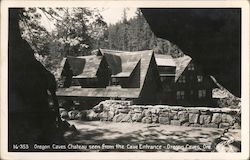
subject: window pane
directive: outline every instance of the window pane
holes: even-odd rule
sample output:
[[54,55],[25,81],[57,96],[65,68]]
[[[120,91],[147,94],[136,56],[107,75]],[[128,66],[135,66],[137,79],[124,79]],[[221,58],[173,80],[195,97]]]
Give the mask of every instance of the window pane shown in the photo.
[[203,80],[203,76],[199,75],[197,77],[197,81],[200,82],[204,81]]
[[177,91],[176,95],[177,93],[177,99],[184,99],[184,96],[185,92],[183,91]]
[[198,97],[201,98],[206,97],[206,90],[198,90]]
[[183,74],[183,76],[180,76],[179,81],[179,83],[185,83],[186,82],[186,78]]
[[194,70],[194,64],[192,62],[190,65],[189,63],[188,70]]

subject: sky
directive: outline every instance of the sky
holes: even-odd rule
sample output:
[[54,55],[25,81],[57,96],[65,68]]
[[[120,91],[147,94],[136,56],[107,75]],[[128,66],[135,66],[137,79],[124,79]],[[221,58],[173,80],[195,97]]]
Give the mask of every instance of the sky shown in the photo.
[[[103,17],[105,22],[108,24],[114,24],[122,19],[123,15],[123,11],[125,8],[103,8],[103,12],[102,10],[100,13]],[[127,13],[127,18],[129,19],[135,17],[136,8],[126,8]]]
[[[103,17],[104,21],[109,25],[110,24],[114,24],[122,20],[123,14],[123,10],[126,9],[127,15],[127,19],[129,19],[135,17],[136,15],[135,13],[137,8],[122,8],[114,7],[111,7],[107,8],[97,8],[100,12],[100,13]],[[42,24],[48,31],[52,31],[53,27],[54,29],[53,23],[52,23],[42,14],[41,22]],[[41,10],[40,13],[42,13]]]

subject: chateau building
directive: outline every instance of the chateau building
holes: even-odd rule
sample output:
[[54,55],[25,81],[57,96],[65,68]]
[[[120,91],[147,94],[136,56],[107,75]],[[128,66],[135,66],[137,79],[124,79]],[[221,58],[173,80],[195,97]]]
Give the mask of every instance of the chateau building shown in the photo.
[[62,67],[62,71],[61,75],[64,80],[64,87],[58,89],[57,95],[60,97],[74,99],[79,99],[79,98],[88,103],[97,103],[103,100],[110,99],[129,100],[136,104],[158,104],[181,105],[187,106],[206,105],[210,105],[212,97],[212,89],[210,79],[202,73],[201,69],[196,65],[189,56],[185,56],[178,58],[173,58],[169,55],[154,54],[152,50],[130,52],[102,49],[97,50],[95,55],[74,57],[68,57],[63,60]]

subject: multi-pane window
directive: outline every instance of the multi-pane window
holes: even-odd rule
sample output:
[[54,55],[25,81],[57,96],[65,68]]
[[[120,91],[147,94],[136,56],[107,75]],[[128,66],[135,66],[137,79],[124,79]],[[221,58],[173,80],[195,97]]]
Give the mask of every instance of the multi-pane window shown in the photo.
[[179,99],[177,100],[184,99],[185,92],[183,91],[177,91],[176,95],[177,97],[175,98]]
[[191,62],[188,66],[188,70],[194,70],[194,64],[192,63]]
[[182,77],[181,75],[178,81],[180,83],[185,83],[186,81],[186,77],[183,75]]
[[197,77],[197,81],[200,82],[204,81],[203,80],[203,76],[202,75],[198,75]]
[[198,98],[202,98],[206,97],[206,90],[198,90]]
[[112,78],[112,85],[119,85],[119,81],[118,78]]

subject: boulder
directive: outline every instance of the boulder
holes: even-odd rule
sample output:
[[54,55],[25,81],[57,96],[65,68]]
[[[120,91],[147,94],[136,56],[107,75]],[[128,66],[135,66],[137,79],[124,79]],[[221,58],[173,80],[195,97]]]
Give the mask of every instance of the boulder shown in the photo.
[[84,118],[84,114],[82,112],[78,112],[75,116],[75,119],[79,120],[83,120]]
[[194,123],[194,124],[198,123],[199,114],[189,113],[189,121],[190,123]]
[[101,113],[103,111],[103,107],[104,107],[102,103],[99,103],[99,104],[93,107],[92,110],[97,113]]
[[128,109],[128,106],[126,105],[117,104],[116,107],[119,109]]
[[86,110],[86,119],[89,120],[99,120],[98,113],[96,113],[92,110]]
[[159,109],[157,108],[151,108],[150,110],[152,114],[158,114],[159,113]]
[[177,120],[178,118],[178,112],[176,111],[171,111],[169,114],[169,118],[173,120]]
[[113,111],[108,111],[107,116],[108,114],[108,121],[112,121],[113,118],[115,114]]
[[142,123],[152,123],[152,118],[150,117],[143,117],[142,119]]
[[221,122],[222,121],[222,117],[220,113],[214,113],[212,117],[212,118],[211,122],[213,123],[217,123],[217,124]]
[[130,109],[131,110],[127,113],[130,114],[135,114],[134,110]]
[[143,117],[142,113],[136,113],[132,115],[132,121],[140,122],[141,121]]
[[152,114],[150,110],[144,110],[143,112],[145,117],[151,117]]
[[123,118],[124,116],[125,118],[126,114],[120,113],[116,115],[113,117],[113,122],[120,122]]
[[65,111],[67,111],[63,108],[59,108],[59,112],[60,114]]
[[171,125],[180,126],[181,126],[181,122],[178,120],[171,120],[170,123]]
[[122,118],[121,122],[132,122],[132,116],[130,114],[126,114],[125,118],[124,116],[123,119]]
[[99,113],[99,115],[98,116],[101,121],[108,121],[108,112],[110,111],[106,111]]
[[234,119],[232,115],[228,114],[222,114],[221,119],[221,121],[226,123],[233,124],[234,123]]
[[60,113],[61,118],[66,119],[70,118],[68,116],[68,112],[66,110],[61,112]]
[[159,123],[162,124],[170,124],[170,120],[169,117],[159,117]]
[[169,117],[169,111],[165,110],[167,111],[162,111],[164,110],[160,111],[159,112],[159,116],[164,117]]
[[185,111],[179,111],[178,114],[178,118],[181,123],[183,122],[187,122],[189,118],[189,117],[188,113]]
[[76,115],[80,112],[77,110],[71,110],[73,111],[69,111],[68,114],[69,119],[73,120],[76,119]]
[[113,108],[115,107],[111,107],[114,105],[104,105],[103,107],[103,111],[108,111],[112,109]]
[[142,113],[143,111],[144,110],[140,107],[136,107],[132,110],[136,113]]
[[227,128],[231,125],[228,123],[220,123],[219,126],[219,128]]
[[241,129],[241,127],[239,123],[233,123],[235,124],[231,127],[234,129]]
[[211,121],[211,116],[209,115],[200,115],[200,116],[199,120],[200,124],[209,124]]
[[119,114],[114,116],[113,119],[114,122],[132,122],[132,118],[130,114],[119,113]]
[[156,114],[152,114],[151,118],[152,116],[152,121],[153,123],[157,123],[158,121],[158,115]]

